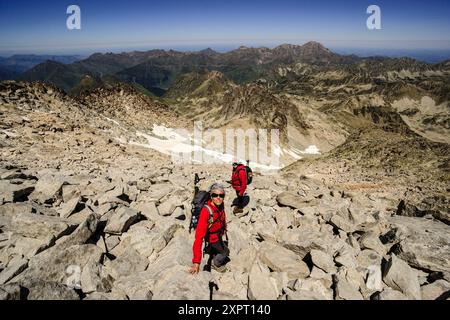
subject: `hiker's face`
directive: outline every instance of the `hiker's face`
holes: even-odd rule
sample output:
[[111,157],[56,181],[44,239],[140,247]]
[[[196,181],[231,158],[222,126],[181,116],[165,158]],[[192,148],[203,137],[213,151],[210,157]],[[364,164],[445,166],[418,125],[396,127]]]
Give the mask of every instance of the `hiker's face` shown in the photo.
[[212,202],[216,205],[218,206],[222,204],[224,200],[225,193],[220,191],[215,190],[211,195]]

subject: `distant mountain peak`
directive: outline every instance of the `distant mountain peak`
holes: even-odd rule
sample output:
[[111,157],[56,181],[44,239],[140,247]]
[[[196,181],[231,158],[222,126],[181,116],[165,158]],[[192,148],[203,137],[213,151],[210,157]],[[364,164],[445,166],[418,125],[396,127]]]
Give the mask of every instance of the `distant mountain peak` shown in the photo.
[[201,50],[200,53],[203,54],[209,55],[213,54],[217,54],[218,52],[214,50],[209,47],[208,48]]
[[310,41],[301,46],[303,47],[301,48],[314,50],[321,51],[331,52],[331,51],[320,43],[315,41]]

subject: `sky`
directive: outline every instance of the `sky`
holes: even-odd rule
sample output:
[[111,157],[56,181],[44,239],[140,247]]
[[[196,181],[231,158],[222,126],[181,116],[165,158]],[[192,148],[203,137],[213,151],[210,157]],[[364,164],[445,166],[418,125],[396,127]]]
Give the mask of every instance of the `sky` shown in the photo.
[[[328,47],[347,52],[353,50],[426,50],[450,51],[450,0],[430,0],[426,1],[410,0],[350,0],[346,1],[316,0],[312,1],[294,0],[260,0],[256,1],[234,0],[219,1],[213,0],[146,0],[111,1],[60,0],[56,1],[0,0],[0,56],[22,53],[51,54],[90,54],[96,52],[116,52],[157,48],[166,48],[199,50],[208,47],[221,51],[242,45],[272,47],[283,43],[302,44],[311,40],[319,41]],[[69,16],[66,12],[68,5],[77,4],[81,10],[81,30],[69,30],[65,24]],[[369,15],[365,10],[373,3],[381,8],[381,30],[369,30],[366,25]]]

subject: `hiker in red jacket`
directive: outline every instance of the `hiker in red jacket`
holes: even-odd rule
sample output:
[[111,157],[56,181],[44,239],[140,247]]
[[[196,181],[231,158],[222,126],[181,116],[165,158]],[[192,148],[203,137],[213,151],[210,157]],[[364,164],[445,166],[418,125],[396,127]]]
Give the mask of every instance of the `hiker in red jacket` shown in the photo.
[[247,175],[245,167],[242,163],[234,162],[233,164],[233,168],[231,182],[233,189],[235,189],[237,197],[237,203],[234,208],[233,211],[234,214],[243,212],[243,205],[244,199],[243,199],[247,186]]
[[[210,255],[207,265],[220,272],[225,271],[225,265],[228,259],[229,250],[223,240],[223,236],[226,235],[227,228],[225,211],[224,210],[224,203],[225,191],[222,185],[216,183],[211,186],[209,190],[211,198],[200,212],[199,219],[195,235],[195,240],[193,246],[193,253],[192,266],[189,270],[189,272],[194,274],[199,272],[199,269],[202,258],[202,247],[203,239],[205,239],[205,252]],[[209,207],[211,209],[212,217],[208,208]]]

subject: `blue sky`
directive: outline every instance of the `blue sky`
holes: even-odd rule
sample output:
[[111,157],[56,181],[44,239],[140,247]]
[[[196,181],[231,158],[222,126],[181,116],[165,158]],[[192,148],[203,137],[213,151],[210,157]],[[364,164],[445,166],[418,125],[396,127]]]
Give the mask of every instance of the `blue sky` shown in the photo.
[[[259,1],[231,0],[221,1],[189,0],[181,1],[169,0],[87,1],[83,0],[59,1],[0,0],[0,56],[18,53],[87,54],[94,52],[140,50],[155,48],[204,48],[209,46],[216,49],[237,47],[241,45],[270,47],[283,43],[301,44],[311,40],[316,40],[331,48],[368,48],[396,50],[405,49],[450,50],[450,0],[430,0],[426,1],[408,0],[388,1],[382,0],[354,0],[342,1],[320,0],[310,1],[294,0]],[[66,9],[71,3],[81,7],[81,30],[67,30],[66,25]],[[366,23],[368,16],[366,10],[371,3],[381,7],[382,30],[367,30]]]

